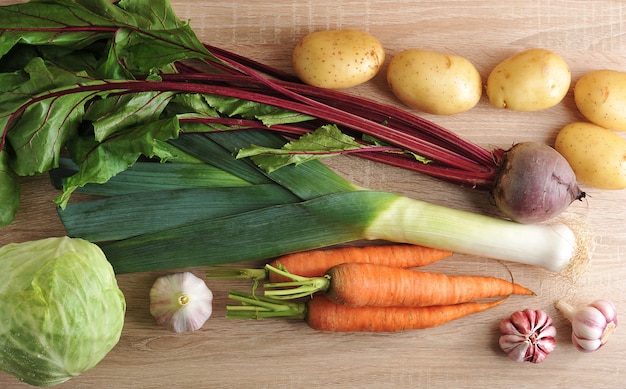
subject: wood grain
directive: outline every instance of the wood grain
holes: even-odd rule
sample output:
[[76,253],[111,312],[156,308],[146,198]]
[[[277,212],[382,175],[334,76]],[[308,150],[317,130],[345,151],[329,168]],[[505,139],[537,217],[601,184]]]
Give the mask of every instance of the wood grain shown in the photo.
[[[626,267],[623,263],[626,250],[626,192],[586,189],[590,195],[586,201],[572,205],[569,214],[586,219],[594,230],[595,249],[590,269],[576,282],[527,266],[502,263],[460,255],[428,268],[453,274],[468,273],[506,276],[509,268],[516,281],[536,291],[537,297],[515,297],[493,310],[436,328],[396,334],[333,334],[312,332],[303,322],[279,321],[229,321],[224,318],[227,290],[247,288],[246,282],[209,282],[216,296],[214,315],[199,332],[177,336],[155,326],[148,310],[148,290],[159,273],[119,275],[118,281],[129,302],[122,340],[97,367],[58,388],[295,388],[308,387],[354,388],[406,387],[506,388],[567,387],[618,388],[626,383],[626,334],[619,329],[605,348],[593,354],[578,353],[569,341],[571,331],[568,322],[552,308],[555,300],[563,298],[582,304],[597,298],[611,298],[621,310],[626,309]],[[557,51],[570,63],[574,80],[591,69],[606,68],[626,71],[626,1],[531,0],[527,1],[410,1],[406,0],[346,1],[173,0],[172,4],[180,19],[188,19],[202,41],[226,48],[290,72],[290,49],[304,35],[317,29],[356,28],[370,32],[381,40],[389,56],[408,48],[423,48],[461,55],[473,61],[485,80],[491,68],[507,56],[526,48],[541,47]],[[425,116],[486,147],[505,147],[523,140],[552,142],[562,125],[581,118],[570,93],[559,106],[537,113],[506,112],[490,107],[485,97],[473,111],[450,117]],[[488,213],[495,212],[487,194],[460,188],[413,173],[351,157],[331,159],[326,163],[354,182],[373,189],[383,189],[454,207]],[[526,307],[544,309],[553,317],[558,331],[556,351],[541,365],[518,364],[509,360],[497,347],[498,323],[514,311]],[[56,196],[46,176],[23,179],[22,208],[15,223],[0,230],[0,244],[65,234],[51,200]],[[398,104],[387,88],[382,72],[373,81],[349,91],[390,104]],[[28,387],[6,374],[0,372],[0,387]],[[203,269],[192,269],[200,277]],[[15,2],[2,0],[2,5]]]

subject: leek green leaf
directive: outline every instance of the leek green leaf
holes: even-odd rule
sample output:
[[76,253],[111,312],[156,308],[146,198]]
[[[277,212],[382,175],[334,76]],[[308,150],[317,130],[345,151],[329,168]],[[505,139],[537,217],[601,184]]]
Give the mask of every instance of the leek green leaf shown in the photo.
[[110,197],[93,201],[69,204],[65,210],[59,210],[59,215],[69,236],[78,236],[93,242],[109,241],[129,238],[141,234],[167,230],[176,226],[200,220],[208,220],[281,204],[297,202],[299,198],[280,186],[271,184],[262,184],[239,187],[194,188],[146,192]]
[[[252,184],[272,183],[272,181],[256,167],[246,161],[239,161],[232,158],[231,151],[213,140],[210,136],[217,136],[219,139],[219,134],[193,134],[193,133],[170,140],[169,143],[186,153],[210,165],[226,171]],[[184,123],[181,127],[185,130],[193,130],[198,127],[203,127],[198,126],[193,123]]]
[[211,265],[269,258],[292,252],[301,251],[362,239],[367,226],[398,196],[390,193],[370,191],[352,191],[332,194],[303,202],[283,204],[222,217],[205,219],[176,226],[163,231],[157,231],[106,244],[102,248],[117,274],[135,272]]
[[[126,170],[112,177],[104,183],[90,183],[78,188],[77,192],[103,196],[112,196],[168,190],[191,188],[230,187],[239,187],[253,185],[248,182],[226,171],[196,160],[189,161],[180,159],[176,156],[172,163],[138,162]],[[68,158],[62,158],[59,167],[50,172],[52,182],[56,189],[62,189],[64,180],[78,172],[78,166]],[[177,151],[172,146],[172,151]]]
[[[288,189],[302,199],[306,200],[338,192],[358,190],[363,189],[348,181],[319,161],[313,160],[299,166],[291,165],[269,173],[260,168],[253,162],[247,159],[224,158],[219,162],[224,164],[226,160],[233,164],[241,162],[254,168],[257,174],[261,173],[276,183]],[[272,132],[260,130],[262,131],[245,131],[209,133],[205,135],[231,153],[250,144],[256,144],[268,147],[280,148],[287,141],[282,137]],[[198,151],[202,154],[201,147]]]

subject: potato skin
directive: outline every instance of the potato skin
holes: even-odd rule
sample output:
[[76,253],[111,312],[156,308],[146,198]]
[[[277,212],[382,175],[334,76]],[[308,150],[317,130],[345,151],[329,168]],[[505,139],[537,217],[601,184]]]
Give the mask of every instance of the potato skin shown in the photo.
[[387,71],[387,81],[394,95],[402,102],[412,108],[428,113],[444,115],[450,115],[468,111],[478,103],[482,94],[482,81],[480,75],[472,63],[463,57],[418,49],[411,49],[398,53],[390,62]]
[[537,111],[549,108],[556,105],[564,98],[568,91],[571,83],[571,72],[565,60],[557,54],[548,50],[535,48],[520,52],[502,61],[493,69],[488,77],[486,92],[490,102],[494,107],[510,109],[516,111]]
[[329,89],[343,89],[352,87],[368,81],[378,73],[385,60],[385,53],[382,44],[373,36],[364,32],[356,30],[325,30],[311,33],[302,38],[293,50],[292,57],[292,62],[295,73],[306,84]]
[[555,149],[566,158],[580,181],[590,186],[600,189],[626,189],[626,141],[616,133],[591,123],[585,122],[574,122],[567,125],[560,130],[555,141]]
[[626,73],[613,70],[596,70],[588,73],[582,76],[576,83],[574,89],[574,97],[576,105],[581,113],[590,121],[598,125],[609,129],[621,131],[626,131]]

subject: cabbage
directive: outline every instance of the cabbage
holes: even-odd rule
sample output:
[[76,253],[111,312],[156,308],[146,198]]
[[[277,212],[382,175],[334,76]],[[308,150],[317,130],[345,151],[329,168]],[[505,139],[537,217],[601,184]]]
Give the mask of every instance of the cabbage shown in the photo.
[[111,266],[98,246],[82,239],[61,237],[18,243],[12,243],[0,248],[0,368],[29,384],[39,386],[52,386],[68,380],[95,366],[118,343],[123,326],[126,305],[124,296],[118,286]]

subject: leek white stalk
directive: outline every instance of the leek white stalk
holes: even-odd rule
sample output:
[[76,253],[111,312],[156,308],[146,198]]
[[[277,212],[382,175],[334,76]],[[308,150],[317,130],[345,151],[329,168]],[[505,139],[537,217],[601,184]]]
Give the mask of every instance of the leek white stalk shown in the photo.
[[405,197],[398,197],[388,208],[377,217],[367,229],[365,237],[369,239],[383,239],[397,242],[410,243],[462,253],[538,266],[553,272],[559,272],[565,269],[576,256],[580,244],[574,231],[564,224],[547,225],[539,224],[521,224],[483,215],[436,205]]

